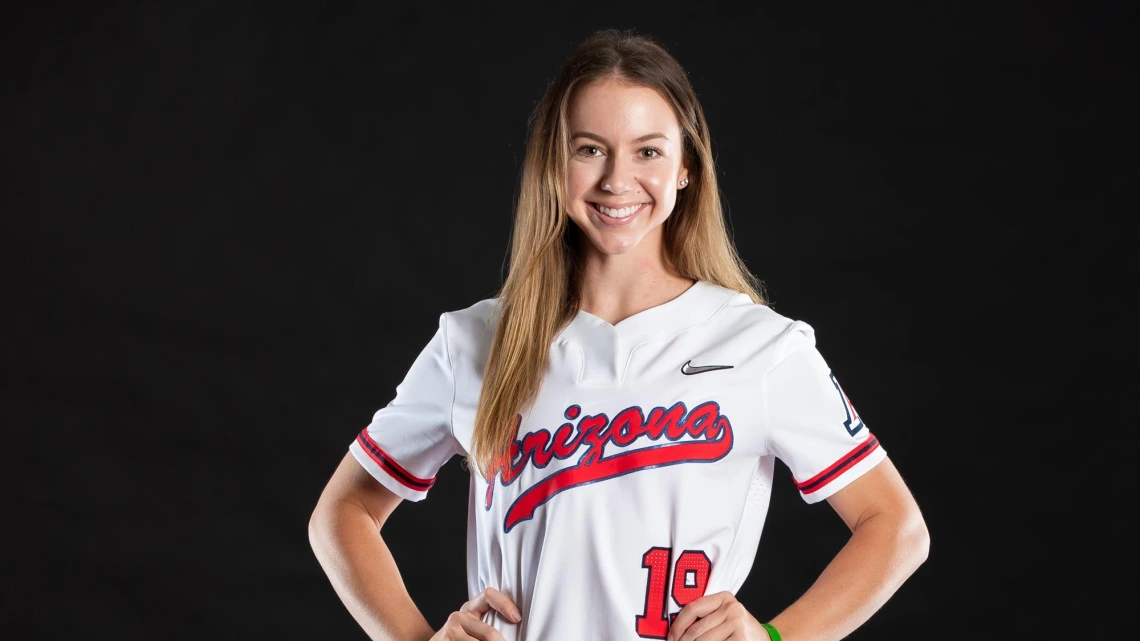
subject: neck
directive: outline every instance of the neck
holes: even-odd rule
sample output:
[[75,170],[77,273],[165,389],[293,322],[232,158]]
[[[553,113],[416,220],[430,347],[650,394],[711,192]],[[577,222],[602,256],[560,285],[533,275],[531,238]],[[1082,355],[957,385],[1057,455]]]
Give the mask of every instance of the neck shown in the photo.
[[676,298],[694,283],[693,279],[682,276],[672,265],[665,254],[660,233],[645,238],[631,251],[618,255],[603,254],[587,239],[583,238],[583,256],[579,287],[579,308],[608,322],[615,324],[632,315]]

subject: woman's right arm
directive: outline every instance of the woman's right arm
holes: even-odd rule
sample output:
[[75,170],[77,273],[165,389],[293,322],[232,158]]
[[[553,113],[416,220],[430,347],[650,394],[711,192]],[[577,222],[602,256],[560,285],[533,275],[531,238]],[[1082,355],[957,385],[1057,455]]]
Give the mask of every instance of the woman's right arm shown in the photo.
[[308,529],[309,541],[316,556],[336,592],[350,613],[372,640],[425,641],[433,636],[433,631],[408,594],[391,553],[381,536],[380,531],[386,520],[402,499],[375,480],[349,453],[344,457],[324,489],[310,518]]
[[451,614],[442,628],[435,633],[413,602],[404,585],[394,560],[380,533],[384,523],[402,499],[379,483],[348,452],[324,489],[310,518],[308,529],[310,543],[319,562],[346,608],[370,638],[376,641],[449,641],[454,640],[503,641],[503,635],[480,619],[492,608],[516,623],[522,620],[517,607],[510,598],[493,588],[486,588]]

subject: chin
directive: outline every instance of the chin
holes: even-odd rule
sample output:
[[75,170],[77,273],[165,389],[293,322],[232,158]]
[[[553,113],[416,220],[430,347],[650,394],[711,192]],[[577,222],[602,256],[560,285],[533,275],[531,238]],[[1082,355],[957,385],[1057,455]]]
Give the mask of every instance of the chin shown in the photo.
[[624,237],[606,237],[600,238],[590,237],[590,241],[599,252],[609,255],[620,255],[628,253],[637,248],[641,241],[640,237]]

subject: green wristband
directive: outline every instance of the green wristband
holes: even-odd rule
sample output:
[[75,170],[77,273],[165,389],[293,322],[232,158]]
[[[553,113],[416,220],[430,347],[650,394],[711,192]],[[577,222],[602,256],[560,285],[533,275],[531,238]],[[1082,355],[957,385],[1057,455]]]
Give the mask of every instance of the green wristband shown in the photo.
[[783,641],[779,633],[776,628],[771,625],[767,623],[761,623],[762,627],[767,631],[772,641]]

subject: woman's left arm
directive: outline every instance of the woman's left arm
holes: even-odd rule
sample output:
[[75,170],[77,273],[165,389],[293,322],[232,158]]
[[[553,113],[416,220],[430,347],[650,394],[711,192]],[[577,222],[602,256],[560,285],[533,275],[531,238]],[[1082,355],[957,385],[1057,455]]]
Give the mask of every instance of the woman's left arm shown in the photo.
[[[894,465],[887,458],[826,500],[852,531],[851,537],[808,590],[798,599],[769,622],[780,634],[784,641],[836,641],[845,637],[869,619],[894,593],[928,556],[929,534],[919,508]],[[724,592],[697,599],[682,609],[670,630],[671,641],[690,641],[715,627],[732,626],[730,639],[761,640],[769,638],[757,621],[737,602],[731,593]]]
[[929,534],[920,510],[896,468],[888,458],[827,499],[852,532],[852,536],[805,594],[770,621],[786,641],[842,639],[870,618],[927,558],[929,546]]

